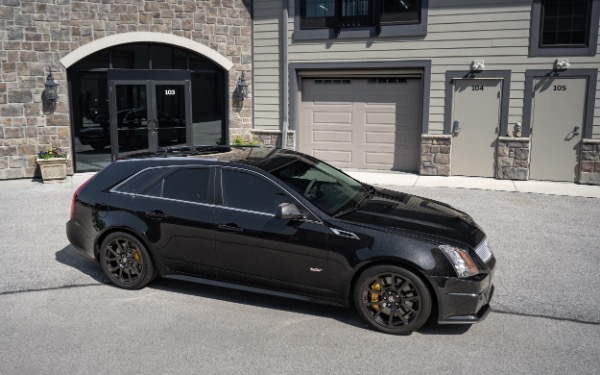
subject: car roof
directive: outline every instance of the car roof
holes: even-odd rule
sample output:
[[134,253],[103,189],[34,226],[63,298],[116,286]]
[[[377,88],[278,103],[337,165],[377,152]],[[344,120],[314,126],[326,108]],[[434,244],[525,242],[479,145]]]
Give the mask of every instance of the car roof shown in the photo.
[[195,164],[227,165],[248,166],[260,169],[269,172],[273,171],[300,159],[311,164],[317,162],[317,160],[307,155],[291,150],[274,148],[250,146],[182,146],[178,147],[161,148],[156,152],[147,152],[130,155],[116,162],[127,162],[142,163],[146,167],[153,165],[159,165],[163,166],[170,165]]

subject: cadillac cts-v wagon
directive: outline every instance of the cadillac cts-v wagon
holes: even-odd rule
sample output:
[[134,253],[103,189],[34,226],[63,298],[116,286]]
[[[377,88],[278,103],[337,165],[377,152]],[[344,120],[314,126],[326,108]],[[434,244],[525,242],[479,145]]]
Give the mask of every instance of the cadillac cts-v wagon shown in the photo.
[[112,283],[121,288],[140,289],[159,276],[191,276],[199,280],[214,279],[233,285],[251,286],[252,290],[342,306],[354,305],[362,319],[379,331],[396,334],[408,334],[420,328],[430,317],[440,323],[477,323],[486,316],[493,293],[492,277],[495,261],[485,234],[469,215],[443,203],[412,195],[378,188],[363,184],[322,161],[294,151],[267,148],[218,146],[172,148],[117,161],[103,169],[74,193],[67,229],[68,238],[75,248],[97,261]]

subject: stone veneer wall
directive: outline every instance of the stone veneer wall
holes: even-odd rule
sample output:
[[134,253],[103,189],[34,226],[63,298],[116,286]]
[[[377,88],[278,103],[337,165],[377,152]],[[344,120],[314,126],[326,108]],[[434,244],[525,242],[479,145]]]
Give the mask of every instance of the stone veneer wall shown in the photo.
[[[235,67],[229,72],[229,99],[233,97],[236,81],[241,71],[251,72],[251,0],[163,0],[159,1],[143,0],[1,0],[0,8],[0,180],[31,177],[39,173],[35,163],[37,153],[50,146],[70,148],[71,144],[69,109],[66,73],[59,60],[78,48],[103,37],[130,32],[154,32],[178,35],[206,45],[232,61]],[[252,99],[245,99],[242,107],[231,104],[229,116],[231,134],[249,134],[252,127]],[[59,83],[59,99],[55,114],[43,115],[41,97],[49,67],[53,68],[53,78]],[[251,85],[251,74],[246,74],[247,81]]]
[[451,135],[438,135],[422,134],[421,141],[421,151],[420,174],[423,175],[430,175],[449,176],[450,174],[451,147],[452,137]]
[[582,139],[582,153],[580,165],[580,173],[579,182],[583,184],[600,185],[600,139]]
[[529,172],[530,138],[524,138],[499,137],[497,147],[497,154],[496,179],[522,180],[528,180]]
[[[255,138],[259,143],[260,145],[269,147],[269,146],[281,148],[282,146],[282,131],[254,130],[253,129],[252,133]],[[288,130],[286,148],[289,149],[295,149],[295,132]]]

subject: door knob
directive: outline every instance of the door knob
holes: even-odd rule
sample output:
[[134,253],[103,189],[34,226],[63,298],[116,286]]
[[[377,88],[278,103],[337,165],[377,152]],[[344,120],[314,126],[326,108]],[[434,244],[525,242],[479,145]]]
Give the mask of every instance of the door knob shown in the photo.
[[456,136],[457,135],[461,132],[462,129],[460,124],[460,120],[455,120],[453,124],[453,132]]

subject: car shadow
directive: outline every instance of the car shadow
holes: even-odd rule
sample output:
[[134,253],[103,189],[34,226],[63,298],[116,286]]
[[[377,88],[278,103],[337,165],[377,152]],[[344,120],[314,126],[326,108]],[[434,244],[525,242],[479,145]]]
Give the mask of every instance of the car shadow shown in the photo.
[[76,269],[82,273],[87,275],[98,282],[104,284],[110,284],[108,277],[104,274],[98,264],[94,261],[79,253],[72,245],[69,245],[55,253],[55,258],[58,262]]
[[[215,285],[211,285],[201,282],[196,282],[166,278],[160,278],[149,284],[146,288],[182,294],[247,305],[327,318],[336,320],[354,327],[371,330],[370,326],[363,322],[354,309],[313,303],[305,301],[236,289],[234,284],[231,288]],[[56,261],[73,268],[102,284],[112,285],[107,277],[96,262],[79,253],[71,244],[55,253]],[[417,334],[432,335],[459,335],[468,331],[471,325],[438,325],[433,322],[429,322],[417,332]]]

